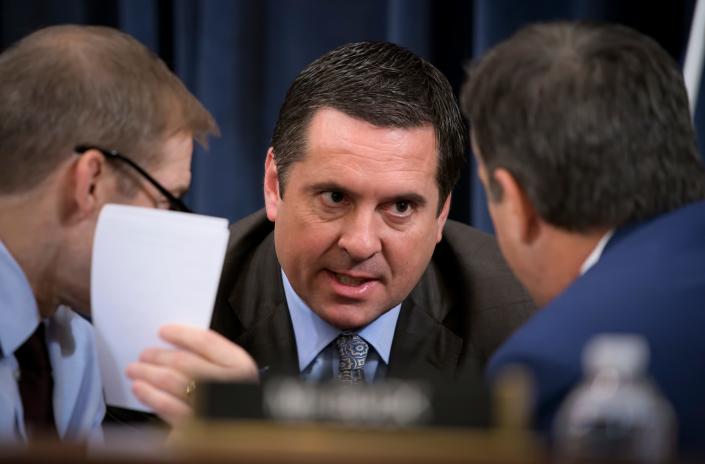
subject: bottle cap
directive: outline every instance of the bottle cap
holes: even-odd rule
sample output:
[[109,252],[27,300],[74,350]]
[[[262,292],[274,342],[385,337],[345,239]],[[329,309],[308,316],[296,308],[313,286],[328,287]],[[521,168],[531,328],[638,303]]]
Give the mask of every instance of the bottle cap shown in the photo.
[[586,345],[583,352],[583,367],[586,373],[593,373],[605,369],[612,369],[625,376],[634,376],[644,371],[647,365],[649,356],[649,348],[646,339],[639,335],[614,333],[616,334],[601,334],[592,338]]

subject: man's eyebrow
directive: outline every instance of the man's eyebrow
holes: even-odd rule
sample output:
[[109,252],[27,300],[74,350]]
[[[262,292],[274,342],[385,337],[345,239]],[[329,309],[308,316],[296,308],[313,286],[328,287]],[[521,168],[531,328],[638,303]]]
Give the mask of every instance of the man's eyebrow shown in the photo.
[[413,203],[418,206],[425,206],[427,203],[427,198],[415,192],[409,192],[407,193],[401,193],[390,198],[385,202],[393,202],[404,201]]
[[[428,202],[427,198],[416,192],[411,191],[409,192],[404,192],[392,195],[388,197],[384,197],[381,202],[384,203],[389,203],[401,201],[410,202],[420,207],[425,206]],[[339,192],[354,198],[358,195],[333,181],[326,181],[313,184],[308,187],[309,192],[328,192],[330,191]]]
[[332,191],[339,192],[343,193],[347,195],[355,195],[350,190],[332,181],[325,181],[312,184],[306,189],[312,192],[323,192]]

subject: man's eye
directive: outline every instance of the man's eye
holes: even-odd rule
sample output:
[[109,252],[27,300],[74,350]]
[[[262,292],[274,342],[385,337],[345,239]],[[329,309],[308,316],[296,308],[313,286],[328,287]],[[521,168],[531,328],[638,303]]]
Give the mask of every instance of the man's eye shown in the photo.
[[323,201],[326,205],[333,206],[339,205],[344,202],[346,196],[342,193],[337,191],[332,191],[330,192],[323,192],[322,197]]
[[395,203],[396,211],[400,213],[403,213],[407,211],[410,207],[410,206],[409,202],[405,201],[399,201]]
[[413,211],[413,206],[412,202],[405,200],[398,200],[392,204],[391,211],[395,216],[404,217],[409,216]]

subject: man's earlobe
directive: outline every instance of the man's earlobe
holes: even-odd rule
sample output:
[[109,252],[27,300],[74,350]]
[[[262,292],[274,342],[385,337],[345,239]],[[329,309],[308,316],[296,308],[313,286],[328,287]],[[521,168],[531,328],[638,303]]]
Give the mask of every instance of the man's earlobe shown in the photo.
[[437,233],[436,242],[437,243],[441,241],[444,227],[448,217],[451,202],[452,192],[446,198],[437,219],[438,227]]
[[536,237],[540,223],[537,213],[526,192],[509,171],[503,168],[498,168],[492,174],[494,181],[501,192],[502,213],[505,215],[504,220],[509,226],[509,233],[513,234],[517,240],[523,243],[532,243]]
[[73,189],[72,196],[78,212],[81,216],[89,216],[95,212],[96,208],[100,207],[100,197],[98,186],[105,179],[104,172],[104,159],[101,153],[94,150],[89,150],[82,154],[75,165]]
[[278,173],[274,154],[273,147],[270,147],[267,153],[265,163],[264,186],[264,196],[266,213],[269,220],[273,222],[276,221],[279,205],[281,199]]

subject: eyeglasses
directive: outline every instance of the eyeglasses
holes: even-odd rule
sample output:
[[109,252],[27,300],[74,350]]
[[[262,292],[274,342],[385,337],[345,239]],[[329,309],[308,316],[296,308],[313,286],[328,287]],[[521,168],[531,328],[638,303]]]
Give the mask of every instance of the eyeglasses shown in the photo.
[[161,193],[167,200],[170,206],[170,210],[193,213],[180,199],[176,197],[161,184],[136,163],[127,157],[115,150],[109,150],[94,146],[84,145],[79,145],[74,149],[76,153],[83,154],[87,151],[92,150],[96,150],[103,154],[107,159],[118,160],[125,163],[134,169]]

